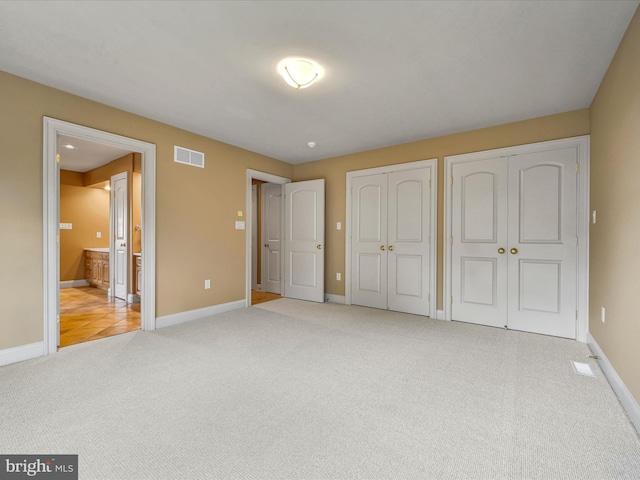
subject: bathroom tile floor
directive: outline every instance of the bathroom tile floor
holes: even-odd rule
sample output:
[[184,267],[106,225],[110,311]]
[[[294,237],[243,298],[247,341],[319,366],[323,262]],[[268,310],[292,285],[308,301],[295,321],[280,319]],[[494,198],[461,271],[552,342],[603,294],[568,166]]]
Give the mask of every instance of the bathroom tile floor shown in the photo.
[[60,347],[63,347],[140,329],[141,324],[140,309],[140,303],[128,304],[123,300],[107,296],[107,292],[93,287],[76,287],[60,289]]

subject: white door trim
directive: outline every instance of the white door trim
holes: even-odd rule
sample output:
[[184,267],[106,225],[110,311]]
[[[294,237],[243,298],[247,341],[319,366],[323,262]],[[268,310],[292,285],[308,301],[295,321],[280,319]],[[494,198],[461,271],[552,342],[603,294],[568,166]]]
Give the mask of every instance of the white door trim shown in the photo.
[[436,294],[437,290],[437,190],[438,186],[437,159],[429,159],[368,169],[346,172],[346,199],[345,232],[346,241],[345,252],[345,304],[351,305],[351,231],[351,195],[352,183],[354,178],[382,173],[388,173],[426,167],[431,169],[431,207],[430,216],[432,220],[430,227],[430,232],[431,241],[429,251],[429,261],[431,266],[430,275],[430,310],[429,317],[436,319],[437,298]]
[[[245,209],[246,215],[246,224],[250,229],[253,224],[251,202],[252,180],[254,179],[272,183],[281,184],[290,183],[291,179],[251,169],[246,169],[246,205]],[[247,307],[251,306],[251,278],[252,260],[251,237],[251,232],[245,232],[246,244],[246,269],[245,276],[246,280],[245,305]],[[281,272],[284,271],[283,257],[281,263]],[[283,291],[283,279],[281,279],[281,291]],[[284,215],[284,210],[280,213]],[[284,204],[282,208],[284,209]]]
[[451,181],[454,164],[527,153],[556,148],[577,146],[579,154],[579,162],[577,193],[578,269],[577,281],[578,289],[578,296],[577,300],[578,312],[576,339],[586,344],[588,328],[588,304],[589,284],[588,280],[589,262],[588,256],[589,250],[589,159],[590,135],[575,137],[549,141],[445,157],[444,198],[444,292],[443,303],[445,320],[451,320],[452,270],[452,249],[450,240],[452,232],[452,190]]
[[140,153],[142,157],[142,247],[143,256],[142,269],[143,286],[141,302],[141,329],[146,330],[155,330],[155,253],[156,146],[153,144],[43,116],[43,299],[43,355],[52,354],[57,351],[57,301],[59,293],[59,252],[57,240],[59,233],[59,186],[56,161],[58,135],[65,135]]

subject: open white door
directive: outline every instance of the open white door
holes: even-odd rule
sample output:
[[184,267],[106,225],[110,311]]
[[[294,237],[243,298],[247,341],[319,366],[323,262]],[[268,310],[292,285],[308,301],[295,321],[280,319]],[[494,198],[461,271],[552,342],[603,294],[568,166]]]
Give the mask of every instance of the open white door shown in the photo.
[[128,292],[129,252],[129,185],[128,172],[123,172],[111,177],[111,184],[112,200],[111,204],[112,220],[112,245],[110,258],[113,273],[111,285],[111,294],[116,297],[126,301]]
[[324,233],[325,183],[324,179],[284,184],[285,202],[285,240],[284,244],[285,266],[285,278],[284,297],[320,302],[324,302]]
[[261,205],[262,211],[262,226],[261,230],[262,234],[262,279],[263,291],[277,294],[281,294],[281,245],[282,225],[281,221],[282,207],[282,188],[281,184],[265,183],[261,185],[262,199]]

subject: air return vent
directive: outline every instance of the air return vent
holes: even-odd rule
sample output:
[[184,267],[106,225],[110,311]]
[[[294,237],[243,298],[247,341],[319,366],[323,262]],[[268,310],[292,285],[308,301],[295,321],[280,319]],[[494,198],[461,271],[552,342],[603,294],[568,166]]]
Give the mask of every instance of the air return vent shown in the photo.
[[174,161],[180,163],[199,167],[204,169],[204,153],[192,150],[182,147],[176,145],[174,148]]

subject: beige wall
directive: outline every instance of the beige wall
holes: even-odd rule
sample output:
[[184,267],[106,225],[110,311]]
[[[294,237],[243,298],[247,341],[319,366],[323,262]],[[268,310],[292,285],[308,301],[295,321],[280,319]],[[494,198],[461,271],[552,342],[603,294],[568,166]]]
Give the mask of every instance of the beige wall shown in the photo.
[[[638,312],[638,295],[640,291],[640,260],[638,253],[640,234],[640,196],[639,191],[640,167],[640,11],[637,11],[625,35],[591,106],[591,208],[597,210],[597,223],[590,226],[590,332],[634,397],[640,404],[640,316]],[[606,324],[600,321],[600,307],[606,307]]]
[[[43,333],[43,299],[40,293],[43,275],[42,236],[42,135],[43,115],[153,143],[157,149],[156,314],[161,316],[243,299],[245,295],[245,231],[233,229],[238,210],[245,210],[246,169],[250,168],[290,178],[294,172],[291,165],[88,100],[5,73],[0,71],[0,218],[3,225],[11,225],[9,233],[0,236],[0,350],[41,341]],[[204,152],[206,156],[206,168],[202,169],[172,162],[174,144]],[[211,290],[203,290],[205,278],[211,278]]]
[[333,158],[294,166],[294,179],[298,181],[323,177],[326,181],[326,285],[327,293],[341,295],[345,292],[344,281],[335,281],[337,271],[344,275],[345,263],[345,229],[337,231],[335,227],[338,220],[345,226],[346,190],[346,172],[394,164],[438,158],[438,263],[437,308],[442,310],[443,280],[443,231],[444,157],[453,155],[589,134],[589,113],[587,109],[575,111],[441,137]]
[[[84,248],[109,247],[109,192],[103,189],[83,187],[60,183],[60,223],[72,223],[72,230],[60,230],[60,281],[85,279]],[[99,239],[96,238],[96,232],[101,232],[103,236]]]

